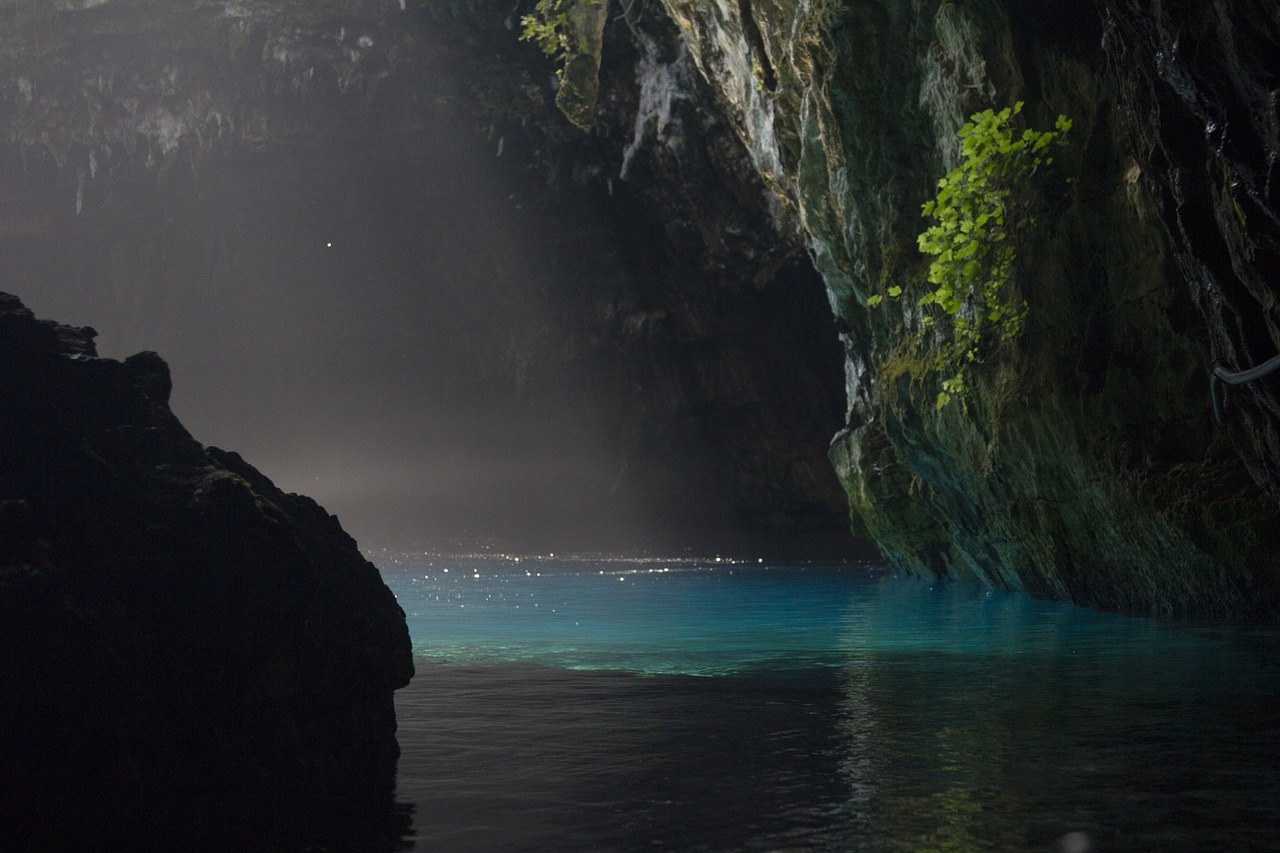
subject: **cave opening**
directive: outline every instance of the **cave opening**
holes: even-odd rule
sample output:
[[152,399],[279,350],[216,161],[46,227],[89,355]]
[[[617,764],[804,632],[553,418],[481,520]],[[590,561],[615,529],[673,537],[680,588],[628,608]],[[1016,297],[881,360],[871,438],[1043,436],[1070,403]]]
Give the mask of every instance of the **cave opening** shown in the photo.
[[[185,135],[157,166],[109,159],[100,150],[76,148],[59,159],[36,147],[10,146],[5,158],[6,229],[0,239],[9,285],[38,315],[95,327],[101,354],[117,358],[154,349],[170,362],[175,380],[172,408],[200,441],[237,450],[287,490],[312,495],[368,547],[453,548],[483,544],[519,550],[728,550],[835,556],[852,550],[842,492],[826,460],[826,442],[843,422],[842,358],[821,281],[802,251],[757,267],[745,256],[708,276],[701,254],[722,209],[742,205],[719,186],[690,187],[709,222],[677,226],[655,190],[609,177],[600,144],[584,138],[590,175],[549,177],[533,136],[480,126],[465,71],[489,45],[450,45],[438,19],[419,11],[409,21],[421,64],[370,109],[315,81],[301,96],[269,95],[261,106],[263,138],[206,152]],[[102,37],[90,26],[86,62],[116,63],[126,35]],[[211,60],[180,51],[166,55],[175,79],[200,80],[187,66]],[[239,59],[223,70],[233,87],[252,89],[256,70]],[[654,169],[642,151],[639,171]]]

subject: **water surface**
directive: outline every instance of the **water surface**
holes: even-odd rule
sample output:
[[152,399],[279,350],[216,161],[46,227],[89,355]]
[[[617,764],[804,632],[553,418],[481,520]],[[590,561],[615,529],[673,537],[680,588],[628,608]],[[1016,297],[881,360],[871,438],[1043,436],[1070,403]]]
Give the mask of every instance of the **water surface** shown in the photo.
[[408,615],[420,675],[397,698],[402,750],[397,798],[415,805],[413,843],[419,850],[767,850],[996,851],[1081,849],[1114,851],[1275,850],[1280,833],[1280,695],[1275,634],[1128,618],[956,584],[934,584],[884,575],[872,565],[824,566],[728,562],[385,555],[375,559]]

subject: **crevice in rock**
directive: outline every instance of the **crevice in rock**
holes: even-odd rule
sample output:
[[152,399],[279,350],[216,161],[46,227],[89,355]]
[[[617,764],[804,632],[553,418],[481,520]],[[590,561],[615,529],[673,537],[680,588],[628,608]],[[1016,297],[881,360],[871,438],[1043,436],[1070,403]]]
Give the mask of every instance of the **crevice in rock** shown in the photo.
[[778,84],[775,70],[768,56],[762,33],[752,11],[750,0],[739,0],[739,8],[744,34],[760,72],[764,88],[769,91],[776,91]]

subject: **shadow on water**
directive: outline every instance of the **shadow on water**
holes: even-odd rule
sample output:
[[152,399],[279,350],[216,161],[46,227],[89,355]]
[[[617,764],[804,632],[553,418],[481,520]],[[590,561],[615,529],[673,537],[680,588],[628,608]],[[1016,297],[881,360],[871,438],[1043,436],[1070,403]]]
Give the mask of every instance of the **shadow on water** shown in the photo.
[[31,695],[10,684],[0,694],[0,828],[9,850],[50,851],[99,849],[280,851],[311,850],[390,851],[404,848],[404,838],[411,834],[413,804],[395,800],[394,766],[335,774],[326,764],[326,745],[317,743],[293,752],[293,744],[279,744],[271,721],[248,717],[237,720],[222,713],[227,696],[190,697],[186,706],[150,702],[154,697],[71,684],[59,695]]
[[[399,768],[326,781],[304,763],[281,761],[258,739],[234,736],[211,694],[165,710],[77,685],[76,702],[6,692],[0,705],[0,816],[9,850],[105,849],[423,851],[918,851],[1108,853],[1272,850],[1279,834],[1280,679],[1274,632],[1130,619],[958,585],[916,583],[853,567],[599,561],[506,565],[500,560],[426,557],[382,571],[406,610],[418,652],[418,676],[397,695]],[[41,718],[79,702],[79,729]]]

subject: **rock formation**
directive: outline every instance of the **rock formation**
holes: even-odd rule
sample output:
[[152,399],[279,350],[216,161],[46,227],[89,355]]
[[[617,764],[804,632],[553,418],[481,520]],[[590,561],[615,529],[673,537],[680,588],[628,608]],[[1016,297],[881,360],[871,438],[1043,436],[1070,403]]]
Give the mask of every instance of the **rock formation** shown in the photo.
[[137,848],[167,845],[195,832],[201,843],[235,845],[238,839],[305,838],[341,846],[342,836],[395,839],[392,797],[397,748],[393,693],[414,671],[404,614],[374,568],[333,518],[307,497],[283,493],[238,455],[196,443],[169,410],[169,369],[158,355],[145,351],[122,362],[96,358],[92,331],[38,320],[13,296],[0,293],[0,673],[0,762],[5,767],[0,798],[6,835],[53,850],[88,840],[119,839]]
[[[1270,179],[1276,155],[1273,55],[1280,29],[1275,7],[1264,3],[1078,4],[977,2],[664,2],[759,170],[795,210],[844,329],[850,419],[830,453],[850,497],[855,526],[904,571],[976,577],[1001,588],[1138,612],[1276,615],[1280,585],[1274,493],[1275,405],[1266,381],[1232,394],[1227,427],[1216,426],[1208,393],[1214,353],[1236,371],[1273,356],[1277,342],[1274,283],[1266,279],[1277,223]],[[1060,198],[1046,194],[1033,241],[1024,247],[1016,285],[1030,309],[1026,333],[1011,345],[988,350],[970,372],[974,387],[965,405],[935,406],[938,377],[913,362],[920,315],[913,297],[869,307],[896,287],[919,298],[928,263],[916,250],[921,206],[960,157],[956,134],[968,115],[1025,100],[1029,127],[1050,127],[1059,113],[1073,118],[1072,142],[1058,167],[1074,181]],[[770,68],[771,87],[760,83],[760,67]]]

